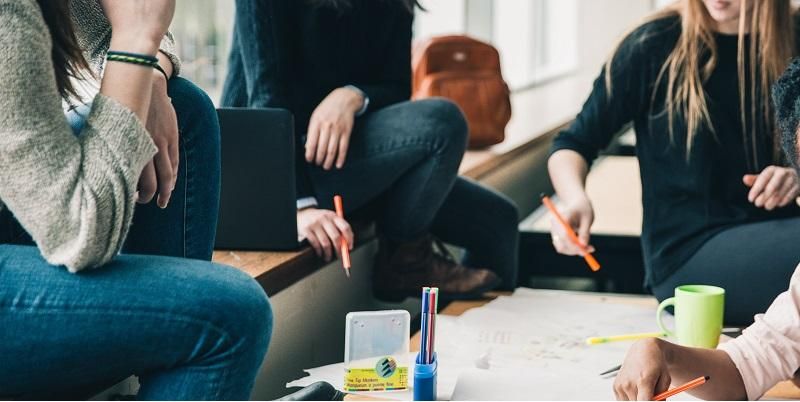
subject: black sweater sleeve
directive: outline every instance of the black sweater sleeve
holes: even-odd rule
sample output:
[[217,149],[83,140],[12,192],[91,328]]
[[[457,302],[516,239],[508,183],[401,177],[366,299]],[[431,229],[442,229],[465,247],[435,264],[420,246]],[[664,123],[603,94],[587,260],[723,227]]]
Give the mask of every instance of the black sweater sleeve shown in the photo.
[[284,40],[289,16],[289,2],[295,0],[237,0],[235,33],[240,39],[239,43],[245,83],[249,97],[248,107],[257,108],[270,107],[289,108],[287,77],[287,45]]
[[[288,25],[291,17],[290,2],[296,0],[237,0],[237,9],[235,33],[239,38],[239,51],[248,99],[247,106],[251,108],[278,108],[293,109],[288,93],[289,73]],[[298,199],[314,196],[313,186],[308,173],[302,145],[298,141],[295,154],[296,194]]]
[[651,76],[653,61],[652,55],[655,44],[652,40],[648,40],[648,32],[652,27],[645,26],[636,30],[623,40],[612,60],[611,67],[611,92],[606,85],[606,76],[609,72],[605,66],[594,83],[592,92],[571,126],[556,136],[550,154],[560,150],[571,150],[580,154],[590,166],[601,150],[606,148],[615,136],[641,113],[649,109],[651,92],[653,87]]
[[411,93],[411,51],[413,15],[402,10],[396,10],[397,16],[391,43],[385,50],[385,59],[382,70],[379,75],[378,79],[373,82],[357,82],[353,84],[363,91],[370,99],[369,110],[376,110],[392,104],[409,100]]

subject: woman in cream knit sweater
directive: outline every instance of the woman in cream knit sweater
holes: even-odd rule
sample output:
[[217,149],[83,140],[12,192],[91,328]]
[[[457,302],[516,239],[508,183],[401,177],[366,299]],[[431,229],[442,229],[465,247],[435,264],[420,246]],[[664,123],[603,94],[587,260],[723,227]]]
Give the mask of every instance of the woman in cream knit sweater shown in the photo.
[[[100,89],[76,137],[60,107],[63,98],[75,94],[69,79],[87,68],[70,21],[69,1],[31,0],[0,0],[0,208],[8,209],[37,246],[0,244],[0,397],[70,398],[87,396],[133,374],[140,375],[140,399],[247,399],[267,347],[271,328],[271,313],[266,296],[254,281],[239,271],[207,262],[166,257],[118,255],[132,223],[141,171],[152,161],[157,149],[146,128],[153,90],[153,68],[116,60],[106,63]],[[109,49],[138,55],[148,61],[156,55],[174,11],[174,0],[102,0],[102,10],[113,28]]]

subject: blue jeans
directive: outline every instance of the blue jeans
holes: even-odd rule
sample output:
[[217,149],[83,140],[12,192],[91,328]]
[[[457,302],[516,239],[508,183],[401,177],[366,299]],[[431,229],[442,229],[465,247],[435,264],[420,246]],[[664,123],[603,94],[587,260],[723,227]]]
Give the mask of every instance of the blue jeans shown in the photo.
[[[137,206],[133,222],[123,249],[123,253],[131,254],[157,255],[211,260],[215,238],[218,215],[220,192],[220,131],[215,107],[206,94],[188,80],[177,77],[169,80],[168,91],[178,118],[180,158],[177,182],[168,207],[162,210],[156,204],[155,199],[147,204]],[[80,132],[89,110],[88,105],[68,113],[68,119],[75,132]]]
[[466,147],[467,127],[462,112],[451,102],[440,98],[394,104],[356,120],[344,169],[325,170],[317,166],[307,167],[320,205],[331,209],[333,194],[342,194],[347,210],[357,210],[368,204],[377,212],[378,227],[382,235],[396,242],[409,241],[428,233],[468,250],[463,263],[470,267],[491,269],[503,279],[502,288],[510,291],[516,286],[518,267],[518,212],[513,202],[506,197],[465,178],[458,177],[458,169]]
[[[139,375],[142,386],[139,398],[163,400],[184,399],[247,399],[267,348],[271,333],[272,317],[268,299],[258,284],[241,271],[204,261],[140,255],[123,255],[98,270],[75,275],[45,262],[29,237],[6,209],[0,212],[0,397],[19,397],[37,399],[83,399],[131,375]],[[175,78],[168,87],[179,119],[181,157],[178,183],[168,209],[160,210],[154,204],[137,206],[132,229],[125,244],[125,252],[210,260],[213,247],[219,194],[219,130],[214,109],[205,94],[185,79]],[[79,110],[69,116],[73,129],[79,131],[84,121]]]
[[62,267],[49,266],[33,246],[0,245],[0,397],[18,397],[37,399],[63,399],[86,398],[132,375],[138,375],[141,385],[138,398],[152,400],[247,400],[266,352],[272,328],[272,315],[266,295],[257,283],[241,271],[209,262],[168,257],[122,255],[100,269],[72,275]]

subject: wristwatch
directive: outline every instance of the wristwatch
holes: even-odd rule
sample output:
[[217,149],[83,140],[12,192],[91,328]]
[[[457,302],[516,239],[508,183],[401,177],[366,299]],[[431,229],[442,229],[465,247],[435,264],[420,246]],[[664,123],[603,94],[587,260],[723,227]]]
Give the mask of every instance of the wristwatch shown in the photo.
[[344,87],[354,91],[358,93],[362,96],[363,102],[362,106],[355,114],[356,117],[360,117],[367,112],[369,106],[370,100],[366,93],[359,88],[353,85],[347,85]]
[[318,203],[315,197],[305,197],[298,199],[296,202],[297,210],[300,211],[305,209],[318,207]]

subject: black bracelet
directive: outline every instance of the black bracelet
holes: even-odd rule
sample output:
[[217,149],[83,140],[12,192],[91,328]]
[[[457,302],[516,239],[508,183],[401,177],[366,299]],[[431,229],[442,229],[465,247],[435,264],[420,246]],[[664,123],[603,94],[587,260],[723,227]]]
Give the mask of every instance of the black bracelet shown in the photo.
[[168,80],[169,82],[170,78],[163,68],[159,65],[161,64],[156,63],[154,66],[155,69],[161,73],[165,78],[167,82]]
[[127,63],[140,65],[147,66],[154,68],[158,65],[158,61],[157,57],[153,56],[125,52],[115,51],[108,51],[106,58],[109,61],[123,62]]
[[158,62],[158,58],[155,56],[142,54],[134,53],[119,51],[109,50],[106,55],[113,56],[123,56],[142,59],[152,62]]

